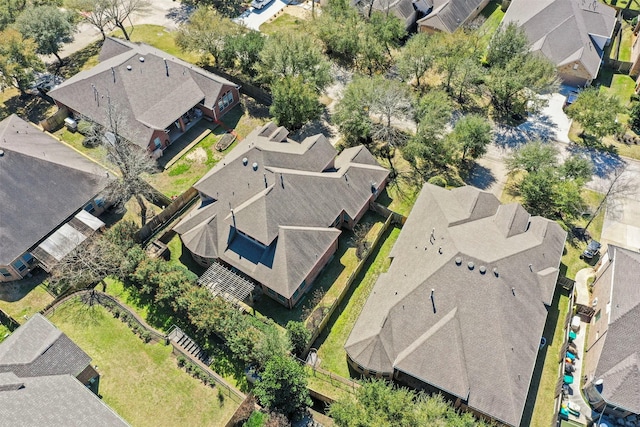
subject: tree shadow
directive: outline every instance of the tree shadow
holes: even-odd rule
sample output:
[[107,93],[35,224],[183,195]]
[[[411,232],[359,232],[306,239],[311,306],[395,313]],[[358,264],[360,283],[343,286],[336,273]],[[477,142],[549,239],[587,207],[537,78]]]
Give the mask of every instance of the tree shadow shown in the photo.
[[102,47],[103,41],[99,40],[88,45],[84,48],[69,55],[68,57],[64,58],[62,66],[57,63],[49,66],[49,71],[60,76],[65,79],[71,78],[82,70],[91,59],[98,56]]
[[608,177],[617,170],[624,166],[626,162],[614,151],[604,151],[600,149],[591,147],[572,144],[568,146],[568,150],[571,154],[584,156],[591,160],[594,175],[601,178],[605,178]]
[[45,119],[49,116],[49,111],[53,108],[53,104],[48,101],[44,98],[38,95],[33,95],[27,94],[23,96],[17,95],[5,100],[3,104],[0,104],[0,115],[4,117],[11,114],[15,114],[22,118],[25,118],[36,124]]
[[165,17],[171,20],[177,24],[183,24],[188,22],[191,15],[195,10],[197,8],[189,2],[185,2],[179,6],[170,8],[168,12]]
[[490,169],[475,162],[469,171],[465,180],[464,180],[466,184],[472,185],[478,188],[485,190],[492,186],[492,185],[496,183],[496,178],[493,173]]
[[44,282],[48,276],[46,272],[38,268],[31,272],[31,276],[20,280],[4,283],[0,287],[0,300],[8,302],[15,302],[21,300],[35,288]]

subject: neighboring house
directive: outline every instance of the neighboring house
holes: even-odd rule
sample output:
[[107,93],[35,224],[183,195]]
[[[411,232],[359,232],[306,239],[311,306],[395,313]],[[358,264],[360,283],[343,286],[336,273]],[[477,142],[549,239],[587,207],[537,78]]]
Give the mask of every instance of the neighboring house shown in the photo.
[[314,280],[336,251],[341,228],[353,228],[385,186],[389,171],[380,166],[368,150],[362,146],[345,149],[340,155],[323,135],[319,134],[298,142],[287,138],[288,130],[269,123],[256,129],[200,180],[193,187],[199,191],[202,203],[200,208],[192,212],[174,228],[196,261],[205,267],[217,261],[237,270],[261,285],[263,292],[287,307],[293,307],[303,294],[309,290]]
[[98,165],[15,115],[11,115],[0,122],[0,208],[0,233],[2,240],[0,247],[0,283],[24,278],[38,263],[47,269],[104,224],[88,212],[98,215],[104,210],[104,201],[98,197],[107,184],[107,172]]
[[616,22],[616,10],[596,0],[540,0],[533,2],[529,0],[513,0],[510,5],[503,19],[502,24],[516,23],[526,34],[530,43],[532,52],[539,52],[556,65],[559,76],[567,86],[588,86],[597,77],[602,61],[604,49],[611,42]]
[[583,372],[586,379],[585,394],[595,411],[602,412],[618,417],[632,416],[632,421],[636,421],[640,415],[640,253],[610,245],[601,261],[593,287],[592,306],[596,310],[589,326],[584,359]]
[[[415,25],[417,17],[417,11],[413,0],[372,0],[368,7],[375,11],[376,11],[386,14],[392,14],[402,21],[404,24],[406,29],[412,29]],[[425,0],[418,0],[421,4],[425,2]],[[363,12],[368,13],[368,10]]]
[[36,314],[0,344],[0,424],[10,426],[124,426],[129,425],[97,397],[99,375],[90,364],[91,358],[64,334],[40,314]]
[[640,30],[640,23],[637,23],[633,31],[633,37],[634,39],[632,47],[631,58],[632,65],[629,72],[630,76],[635,79],[636,85],[635,90],[636,94],[640,92],[640,44],[638,34]]
[[104,41],[99,57],[99,64],[89,70],[80,72],[48,93],[59,107],[66,107],[76,118],[85,118],[104,126],[109,122],[107,105],[111,104],[123,123],[119,123],[119,132],[124,138],[159,157],[164,149],[204,116],[214,121],[219,119],[239,102],[238,86],[229,81],[145,44],[137,44],[110,37]]
[[469,186],[449,190],[429,184],[425,184],[390,254],[391,266],[377,280],[345,345],[348,361],[352,368],[366,376],[387,378],[416,389],[439,393],[477,416],[510,426],[519,426],[530,391],[530,385],[549,308],[553,301],[566,234],[557,223],[538,216],[532,218],[519,203],[502,205],[494,195]]
[[427,15],[417,21],[419,31],[431,33],[439,31],[451,33],[475,19],[489,2],[489,0],[425,0],[428,4]]

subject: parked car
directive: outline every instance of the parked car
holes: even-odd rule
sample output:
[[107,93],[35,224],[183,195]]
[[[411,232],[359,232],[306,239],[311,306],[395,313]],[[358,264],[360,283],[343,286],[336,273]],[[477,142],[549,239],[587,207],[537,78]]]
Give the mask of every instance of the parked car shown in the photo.
[[271,3],[272,0],[253,0],[251,4],[252,7],[257,10],[260,10],[264,8]]
[[593,240],[591,240],[588,245],[586,249],[582,252],[582,257],[586,259],[592,259],[595,255],[599,253],[599,249],[601,248],[601,244],[597,241]]

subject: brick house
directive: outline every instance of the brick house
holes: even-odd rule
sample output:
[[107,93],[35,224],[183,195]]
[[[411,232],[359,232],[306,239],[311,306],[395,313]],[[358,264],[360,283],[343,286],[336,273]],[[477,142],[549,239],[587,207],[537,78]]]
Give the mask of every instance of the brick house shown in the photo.
[[163,51],[142,43],[137,44],[110,37],[105,40],[99,55],[99,64],[89,70],[80,72],[48,93],[60,108],[67,108],[74,117],[87,119],[102,125],[107,123],[107,105],[111,103],[124,120],[124,126],[120,127],[122,137],[159,157],[162,151],[199,120],[204,117],[214,121],[218,120],[239,102],[239,86],[221,77],[174,57]]
[[337,248],[341,228],[352,229],[384,188],[389,172],[379,165],[371,153],[363,146],[348,148],[339,154],[323,135],[316,135],[299,142],[287,138],[288,130],[269,123],[256,129],[235,147],[222,162],[218,164],[193,186],[200,194],[201,206],[186,217],[174,228],[197,263],[207,267],[215,262],[224,264],[258,283],[264,293],[289,308],[293,307],[310,288],[321,270],[331,259]]

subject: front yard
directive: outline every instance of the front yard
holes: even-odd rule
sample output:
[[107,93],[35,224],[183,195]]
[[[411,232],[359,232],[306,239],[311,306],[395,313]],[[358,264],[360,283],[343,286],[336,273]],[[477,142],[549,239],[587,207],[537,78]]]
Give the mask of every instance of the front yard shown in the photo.
[[169,346],[161,344],[145,344],[122,322],[114,317],[102,307],[97,305],[89,307],[73,299],[56,309],[50,320],[86,352],[101,375],[100,393],[104,401],[133,426],[174,426],[183,425],[224,426],[238,406],[230,399],[219,399],[218,390],[204,385],[179,368]]

